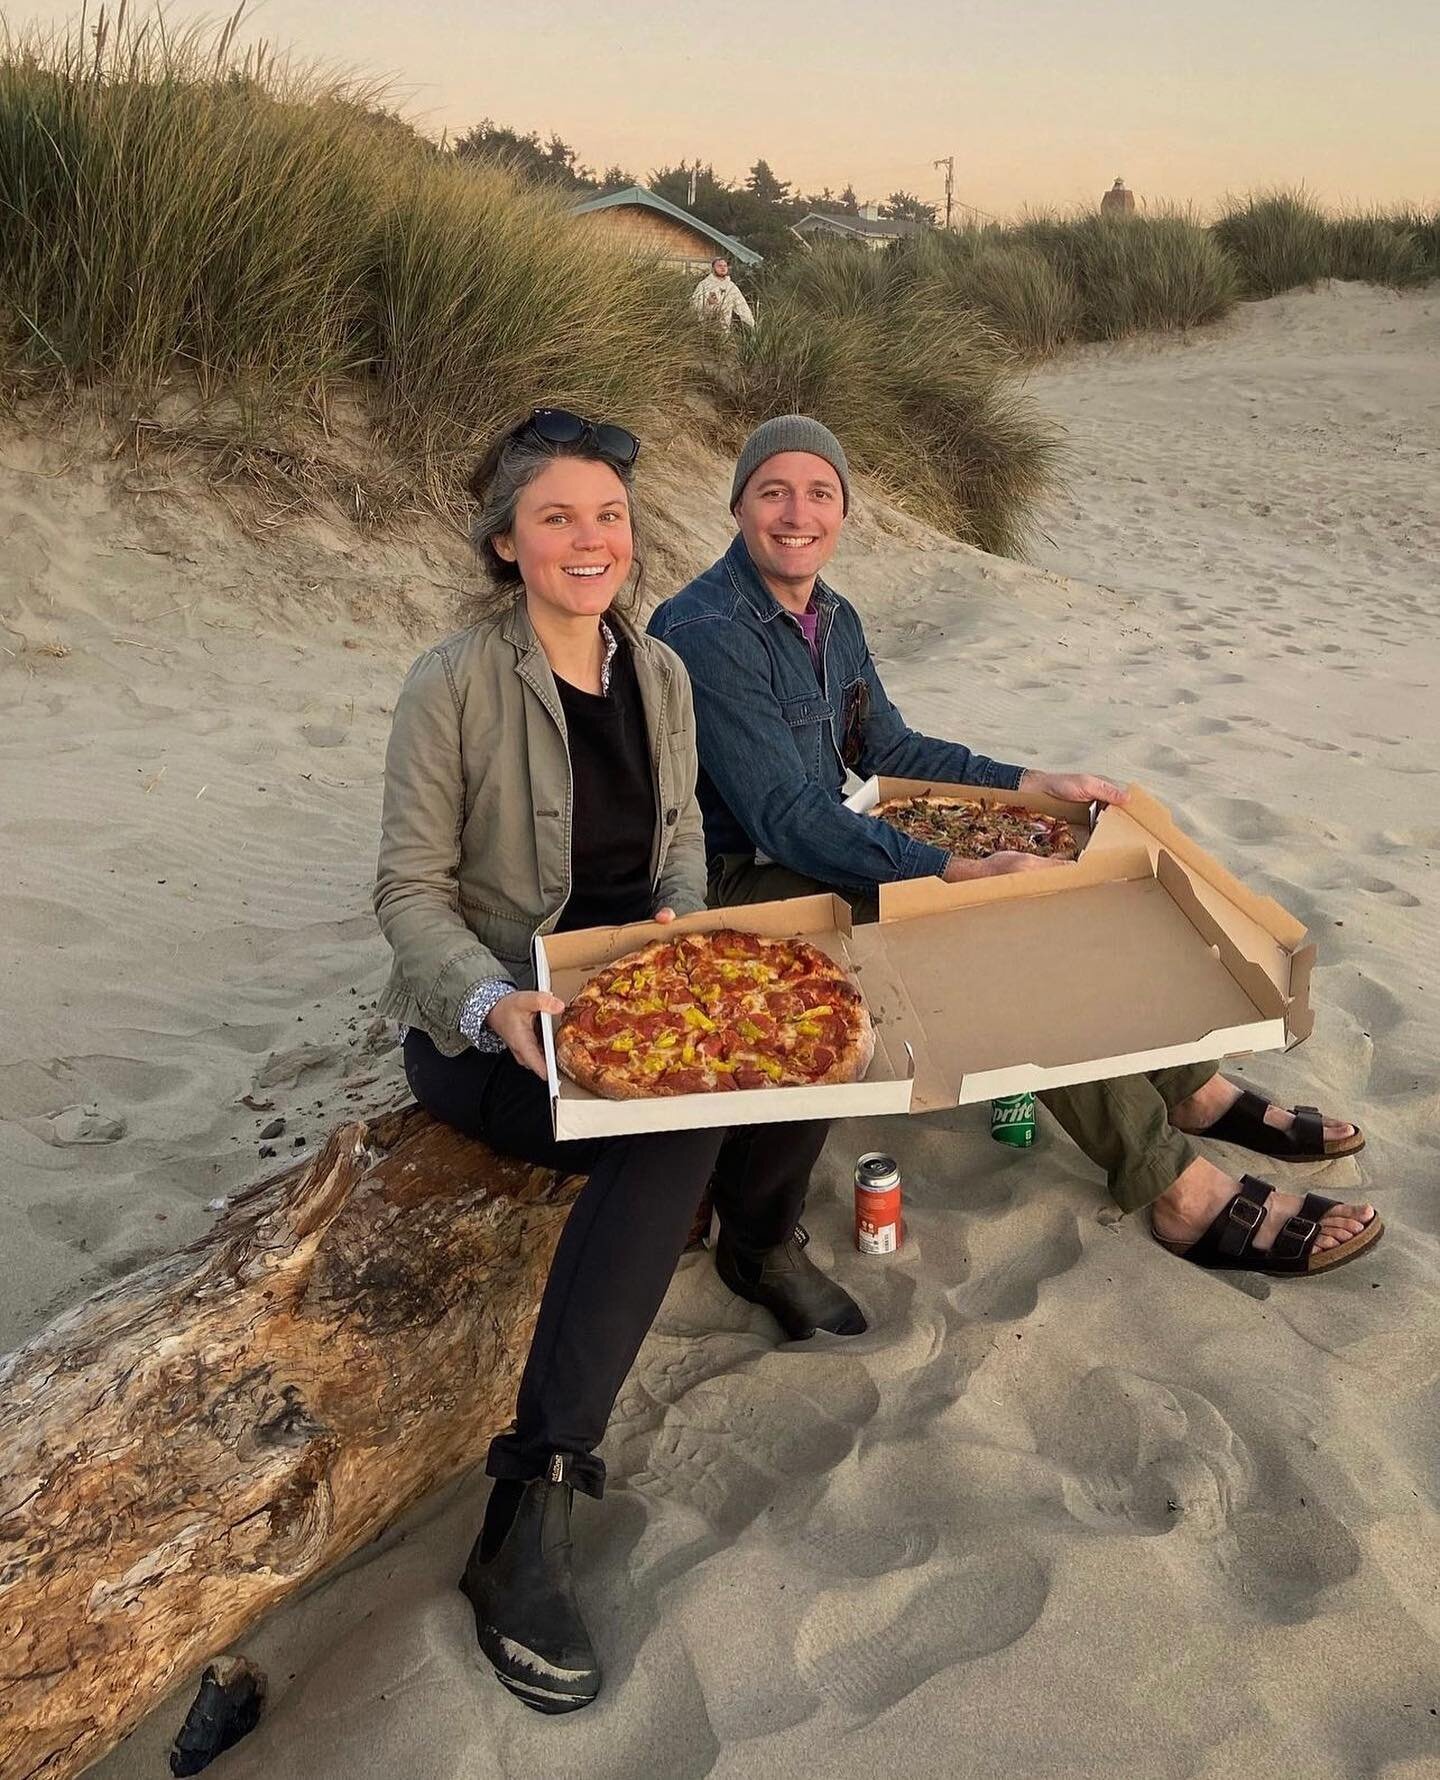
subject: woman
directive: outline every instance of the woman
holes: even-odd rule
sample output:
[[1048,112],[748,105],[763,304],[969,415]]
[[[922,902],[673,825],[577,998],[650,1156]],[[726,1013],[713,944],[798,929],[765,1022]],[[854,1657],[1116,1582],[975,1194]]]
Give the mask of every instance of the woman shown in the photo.
[[708,1182],[723,1226],[715,1264],[732,1291],[773,1311],[789,1338],[864,1330],[855,1302],[808,1261],[796,1223],[828,1125],[816,1122],[659,1133],[584,1142],[555,1142],[535,1018],[563,1011],[560,999],[535,989],[530,945],[536,933],[679,916],[705,907],[706,866],[695,788],[696,744],[688,678],[674,653],[630,621],[625,598],[634,559],[631,480],[640,442],[624,428],[542,408],[495,441],[470,482],[479,509],[471,534],[498,596],[488,616],[422,655],[409,673],[396,706],[387,758],[376,910],[396,960],[382,1010],[404,1023],[406,1074],[417,1099],[433,1116],[509,1155],[589,1176],[571,1212],[551,1266],[511,1428],[493,1441],[487,1464],[493,1490],[461,1586],[474,1605],[479,1642],[503,1683],[537,1711],[572,1711],[596,1697],[601,1672],[572,1589],[569,1528],[573,1489],[599,1497],[605,1476],[597,1448],[619,1390],[661,1302]]

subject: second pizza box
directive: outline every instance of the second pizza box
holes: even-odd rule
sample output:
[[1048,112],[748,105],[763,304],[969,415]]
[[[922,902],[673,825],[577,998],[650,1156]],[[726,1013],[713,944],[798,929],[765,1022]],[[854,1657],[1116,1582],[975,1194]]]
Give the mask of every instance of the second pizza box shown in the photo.
[[663,928],[653,924],[539,937],[535,943],[538,981],[567,999],[598,967],[658,936],[728,926],[773,936],[803,936],[851,966],[877,1031],[876,1060],[860,1084],[604,1101],[556,1075],[552,1021],[542,1020],[556,1134],[560,1138],[791,1119],[927,1111],[988,1098],[1286,1046],[1310,1031],[1308,984],[1313,953],[1302,926],[1271,900],[1251,893],[1179,829],[1162,805],[1134,786],[1127,810],[1103,810],[1077,864],[949,886],[931,877],[883,888],[880,923],[852,928],[846,903],[829,895],[700,913]]

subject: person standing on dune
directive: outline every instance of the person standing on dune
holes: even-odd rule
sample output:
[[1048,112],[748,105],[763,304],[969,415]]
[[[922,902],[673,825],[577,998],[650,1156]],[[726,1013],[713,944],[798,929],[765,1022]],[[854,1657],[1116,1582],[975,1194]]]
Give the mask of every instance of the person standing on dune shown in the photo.
[[754,328],[754,317],[744,296],[730,276],[728,261],[721,257],[712,261],[710,272],[697,283],[692,292],[691,303],[702,320],[717,323],[727,334],[734,320],[739,319],[746,328]]

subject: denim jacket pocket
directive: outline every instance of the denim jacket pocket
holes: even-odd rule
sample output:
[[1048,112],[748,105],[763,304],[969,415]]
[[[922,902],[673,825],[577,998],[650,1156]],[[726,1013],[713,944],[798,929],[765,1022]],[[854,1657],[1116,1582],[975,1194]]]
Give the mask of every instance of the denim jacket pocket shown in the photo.
[[809,777],[819,780],[828,731],[834,719],[830,702],[817,693],[780,701],[781,714],[789,727]]

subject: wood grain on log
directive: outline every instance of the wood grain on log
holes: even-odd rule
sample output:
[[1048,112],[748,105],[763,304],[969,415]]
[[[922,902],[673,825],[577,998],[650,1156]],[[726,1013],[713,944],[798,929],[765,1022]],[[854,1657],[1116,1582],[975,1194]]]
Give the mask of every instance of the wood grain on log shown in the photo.
[[489,1437],[509,1420],[541,1290],[577,1181],[500,1158],[407,1108],[369,1129],[357,1123],[336,1130],[310,1165],[238,1197],[200,1243],[114,1284],[66,1314],[0,1365],[0,1780],[65,1780],[102,1755],[178,1682],[234,1641],[268,1609],[378,1533],[411,1503],[481,1457]]

